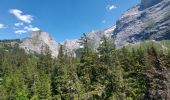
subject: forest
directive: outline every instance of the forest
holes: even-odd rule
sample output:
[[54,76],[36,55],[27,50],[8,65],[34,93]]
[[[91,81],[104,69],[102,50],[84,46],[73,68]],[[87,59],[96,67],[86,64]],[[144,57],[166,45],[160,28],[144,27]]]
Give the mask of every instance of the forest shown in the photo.
[[88,39],[85,33],[81,40],[81,45],[84,46],[77,51],[79,52],[78,56],[74,57],[64,52],[64,47],[61,45],[59,52],[58,58],[53,58],[50,51],[48,47],[44,46],[40,54],[27,54],[24,50],[19,48],[17,44],[13,46],[7,45],[3,45],[6,47],[0,49],[0,100],[169,100],[168,92],[170,77],[169,79],[170,57],[170,51],[164,52],[163,50],[159,50],[153,45],[148,46],[147,49],[140,48],[136,49],[134,48],[130,50],[125,47],[120,48],[116,48],[113,44],[111,40],[106,37],[103,37],[97,50],[93,50],[89,47],[88,43]]

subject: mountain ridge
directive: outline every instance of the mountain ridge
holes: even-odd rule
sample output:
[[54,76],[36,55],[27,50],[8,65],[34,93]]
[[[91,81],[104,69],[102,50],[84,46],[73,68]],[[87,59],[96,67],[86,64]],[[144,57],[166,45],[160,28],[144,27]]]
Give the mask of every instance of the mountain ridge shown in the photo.
[[[115,41],[116,46],[119,47],[123,47],[121,46],[127,45],[131,43],[133,44],[134,43],[141,42],[148,39],[157,40],[170,39],[170,32],[168,29],[170,25],[170,0],[156,0],[156,2],[151,2],[155,0],[150,0],[150,2],[145,0],[141,0],[141,4],[136,5],[136,6],[131,8],[124,13],[118,20],[116,24],[117,27],[116,28],[114,32],[115,36],[116,36]],[[143,8],[143,4],[147,5],[146,6],[145,9]],[[141,9],[142,8],[144,9]]]
[[35,52],[40,54],[42,50],[43,47],[47,46],[51,52],[51,53],[53,57],[57,57],[58,55],[59,47],[59,43],[57,43],[53,37],[48,33],[47,32],[35,31],[37,32],[33,32],[30,37],[27,38],[23,40],[23,41],[20,45],[21,48],[25,49],[26,52]]
[[[86,34],[89,39],[88,43],[90,46],[90,48],[94,49],[94,50],[98,48],[100,41],[103,36],[105,36],[114,40],[114,44],[119,48],[130,44],[135,44],[140,43],[146,40],[154,40],[158,41],[165,40],[169,40],[170,38],[170,0],[141,0],[141,3],[129,9],[125,12],[121,16],[116,23],[116,25],[112,25],[111,27],[106,28],[102,30],[94,30]],[[53,57],[57,57],[60,46],[62,44],[64,48],[66,53],[70,53],[75,56],[75,51],[80,48],[80,39],[66,40],[60,43],[55,40],[50,34],[46,32],[37,31],[31,33],[30,37],[23,39],[21,44],[20,45],[21,48],[25,49],[26,52],[32,52],[41,53],[41,50],[42,46],[48,46],[50,51],[51,51]]]
[[[49,33],[40,31],[34,31],[30,36],[22,40],[22,43],[19,44],[21,48],[22,48],[28,53],[32,53],[36,52],[36,53],[40,54],[42,50],[42,46],[43,47],[47,46],[51,52],[53,58],[58,56],[59,49],[61,45],[63,45],[65,53],[67,53],[73,56],[76,56],[75,51],[80,48],[80,39],[66,40],[60,43],[55,40]],[[92,31],[86,34],[89,39],[89,44],[91,44],[91,48],[96,49],[99,45],[99,43],[101,39],[104,35],[108,37],[112,37],[111,36],[115,28],[115,24],[114,26],[112,26],[103,30],[93,31]]]

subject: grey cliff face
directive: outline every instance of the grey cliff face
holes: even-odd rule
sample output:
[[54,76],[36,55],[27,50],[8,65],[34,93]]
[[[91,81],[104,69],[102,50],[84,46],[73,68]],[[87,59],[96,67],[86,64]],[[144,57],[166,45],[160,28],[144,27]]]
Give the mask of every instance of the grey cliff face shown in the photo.
[[114,25],[110,27],[103,30],[96,31],[92,31],[87,34],[88,39],[89,37],[89,42],[88,43],[92,49],[93,48],[95,51],[99,46],[99,44],[102,37],[105,36],[108,38],[112,38],[111,37],[113,34],[114,29],[115,31],[116,26]]
[[70,55],[75,57],[76,55],[75,51],[79,48],[80,48],[80,44],[78,39],[73,39],[75,40],[67,40],[62,43],[60,43],[64,46],[65,52],[66,53],[68,54],[66,55]]
[[[92,31],[87,34],[87,36],[89,39],[88,45],[95,50],[99,45],[100,41],[103,36],[107,36],[109,38],[114,37],[114,41],[117,47],[121,47],[130,44],[135,44],[149,39],[154,40],[158,40],[156,41],[170,39],[170,0],[141,0],[141,3],[134,7],[128,10],[122,15],[114,26],[107,28],[103,30],[96,31]],[[35,52],[40,53],[41,51],[41,47],[44,46],[48,46],[51,52],[53,57],[57,57],[60,46],[60,44],[56,42],[54,38],[52,37],[47,33],[38,31],[39,32],[33,32],[31,36],[28,38],[23,40],[23,42],[19,45],[23,48],[28,52],[32,51]],[[64,46],[65,50],[65,53],[68,53],[74,56],[75,56],[75,51],[81,47],[79,39],[75,39],[73,40],[67,40],[62,43],[60,43]]]
[[[89,39],[88,43],[91,48],[95,50],[99,45],[101,38],[104,36],[108,37],[108,38],[112,36],[113,34],[113,32],[116,27],[115,24],[114,26],[107,28],[103,30],[98,31],[94,31],[94,30],[88,33],[87,34],[88,39]],[[68,52],[72,52],[73,54],[75,50],[79,48],[80,48],[81,44],[80,46],[80,40],[79,39],[76,39],[72,40],[67,40],[62,43],[67,51]]]
[[60,46],[59,45],[52,36],[50,36],[47,32],[43,32],[37,31],[35,32],[33,32],[29,38],[24,39],[22,43],[21,42],[20,47],[25,49],[27,53],[28,52],[35,52],[40,54],[42,49],[42,47],[47,46],[51,52],[51,53],[53,57],[57,57],[58,55],[58,51]]
[[170,39],[170,0],[142,0],[140,4],[130,9],[123,14],[117,22],[116,25],[117,26],[114,32],[115,37],[115,43],[117,47],[120,47],[126,45],[130,43],[136,43],[141,42],[145,40],[150,39],[157,40]]
[[164,0],[141,0],[141,9],[144,9],[152,6]]
[[[34,52],[38,53],[39,54],[40,54],[42,50],[42,46],[43,47],[47,46],[51,52],[52,56],[53,57],[57,57],[58,55],[59,50],[60,46],[60,44],[55,41],[55,39],[46,32],[36,31],[37,32],[32,32],[31,36],[25,39],[23,39],[22,44],[21,42],[20,47],[24,49],[25,51],[29,53]],[[111,27],[101,31],[93,31],[88,33],[87,35],[90,40],[89,39],[89,43],[94,49],[98,47],[100,40],[104,35],[108,37],[112,37],[110,36],[112,35],[115,28],[115,26],[114,26],[112,27]],[[65,53],[67,53],[67,54],[72,56],[76,56],[75,51],[80,48],[80,41],[79,39],[76,39],[72,40],[67,40],[61,43],[64,47],[65,49]]]

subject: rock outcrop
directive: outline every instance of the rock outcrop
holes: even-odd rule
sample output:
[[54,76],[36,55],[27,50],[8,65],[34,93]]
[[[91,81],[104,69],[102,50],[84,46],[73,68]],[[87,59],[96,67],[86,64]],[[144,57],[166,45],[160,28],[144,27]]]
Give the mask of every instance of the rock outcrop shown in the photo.
[[33,32],[30,37],[23,40],[23,41],[20,45],[21,48],[24,48],[26,52],[35,52],[39,54],[40,54],[42,50],[42,46],[43,47],[47,46],[51,52],[51,53],[53,57],[57,57],[58,55],[59,48],[60,46],[55,40],[55,39],[46,32],[36,31],[37,32]]
[[[123,14],[119,19],[116,24],[116,27],[115,25],[106,29],[97,31],[92,31],[87,34],[88,39],[89,37],[89,41],[88,43],[92,49],[93,47],[94,51],[99,45],[101,39],[104,35],[108,37],[114,37],[115,43],[117,47],[121,47],[130,44],[134,44],[142,42],[146,40],[157,40],[155,41],[170,39],[170,0],[141,0],[141,3],[130,9]],[[26,50],[27,52],[32,51],[39,53],[41,52],[41,48],[43,45],[47,45],[51,51],[52,52],[52,56],[57,57],[58,53],[58,50],[60,46],[48,33],[44,32],[33,32],[33,34],[28,38],[23,40],[23,42],[20,46]],[[74,55],[76,49],[80,48],[80,42],[79,38],[74,40],[67,40],[61,43],[64,47],[66,51],[73,54]]]
[[[24,49],[26,52],[31,53],[35,52],[39,54],[41,53],[42,49],[42,47],[48,47],[51,52],[51,53],[53,57],[57,57],[58,56],[58,52],[60,47],[60,43],[56,42],[54,38],[47,33],[48,32],[34,31],[36,32],[32,32],[31,36],[22,40],[22,43],[20,43],[20,47]],[[89,43],[92,48],[95,49],[99,46],[100,39],[105,35],[105,36],[110,37],[111,37],[112,34],[115,28],[115,26],[113,26],[111,27],[101,31],[93,31],[88,33],[87,35],[89,39]],[[61,43],[61,45],[63,45],[65,49],[65,53],[70,54],[68,55],[76,56],[75,51],[80,48],[80,41],[79,39],[76,39],[72,40],[67,40]]]
[[76,55],[75,51],[79,48],[80,48],[80,43],[78,42],[81,42],[77,39],[73,39],[75,40],[67,40],[62,43],[60,43],[64,46],[65,52],[66,53],[69,55],[73,56],[77,56]]
[[[51,52],[52,56],[53,57],[57,57],[58,55],[59,50],[60,46],[61,45],[63,45],[65,50],[65,54],[66,52],[67,54],[72,56],[76,56],[75,51],[80,48],[80,40],[78,39],[71,40],[67,40],[61,43],[61,44],[57,42],[55,40],[51,35],[46,32],[36,31],[37,32],[32,32],[31,36],[22,40],[22,43],[20,43],[20,47],[24,49],[25,51],[29,53],[33,53],[35,52],[39,54],[41,53],[42,49],[42,47],[48,47]],[[88,33],[87,35],[89,39],[89,43],[92,48],[95,49],[99,46],[100,39],[105,35],[105,36],[110,37],[111,37],[112,34],[115,28],[115,26],[114,26],[112,27],[111,27],[101,31],[93,31]]]
[[[95,50],[99,45],[100,41],[103,36],[110,37],[113,35],[113,32],[116,27],[115,24],[114,26],[107,28],[103,30],[96,31],[94,30],[88,33],[87,34],[88,39],[89,39],[88,43],[91,48]],[[80,48],[80,40],[79,39],[75,39],[73,40],[67,40],[62,43],[67,51],[68,52],[69,51],[73,53],[74,53],[75,50],[79,48]]]
[[97,47],[98,48],[100,41],[103,36],[106,36],[107,38],[111,38],[112,34],[113,36],[113,31],[115,30],[116,26],[114,25],[110,27],[103,30],[96,31],[94,30],[88,33],[87,36],[89,39],[89,43],[88,43],[90,47],[94,49],[94,51]]
[[163,0],[141,0],[141,7],[139,8],[143,9],[148,8],[162,1]]
[[115,42],[115,43],[117,47],[121,47],[131,43],[133,44],[135,43],[142,42],[142,41],[150,39],[155,40],[163,40],[170,39],[170,0],[141,0],[141,4],[138,5],[130,9],[123,14],[119,19],[116,24],[117,27],[116,28],[114,32],[115,37],[116,35]]

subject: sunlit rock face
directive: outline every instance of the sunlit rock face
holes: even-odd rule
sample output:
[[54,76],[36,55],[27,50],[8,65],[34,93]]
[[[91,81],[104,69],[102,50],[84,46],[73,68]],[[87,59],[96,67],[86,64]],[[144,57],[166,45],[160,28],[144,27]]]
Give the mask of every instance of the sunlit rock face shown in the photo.
[[[114,25],[112,26],[102,30],[93,30],[90,32],[86,34],[89,40],[88,41],[88,45],[89,45],[91,49],[96,50],[98,48],[100,41],[103,36],[105,36],[109,38],[110,36],[110,39],[113,34],[114,29],[115,31],[116,26]],[[67,52],[67,53],[71,53],[71,54],[75,55],[74,52],[75,54],[75,50],[79,49],[81,46],[80,44],[81,40],[79,39],[74,39],[72,40],[67,40],[62,43],[65,48]]]
[[91,32],[87,33],[87,36],[89,40],[88,43],[91,49],[92,48],[94,50],[96,50],[99,46],[100,41],[103,36],[107,36],[105,37],[110,38],[113,34],[114,29],[115,31],[116,26],[114,25],[112,26],[102,30],[92,30]]
[[58,51],[60,46],[59,45],[55,40],[50,34],[46,32],[36,31],[37,32],[32,32],[31,36],[23,40],[23,41],[20,45],[20,47],[24,48],[26,51],[27,52],[35,52],[39,54],[41,53],[43,47],[48,47],[51,52],[51,53],[53,57],[57,57],[58,55]]
[[[95,50],[98,48],[100,41],[103,36],[112,37],[114,37],[114,42],[116,45],[116,47],[121,47],[130,44],[134,44],[142,42],[146,40],[158,40],[156,41],[170,39],[170,0],[141,0],[141,3],[133,7],[128,10],[120,17],[116,23],[116,24],[111,27],[101,30],[94,30],[86,34],[89,39],[88,43],[91,48]],[[41,47],[44,46],[48,46],[50,51],[52,52],[52,57],[57,57],[60,46],[60,44],[55,41],[55,39],[45,32],[37,31],[38,32],[33,32],[29,38],[24,39],[20,46],[26,50],[28,52],[32,51],[35,52],[40,53],[41,51]],[[66,54],[71,52],[72,55],[75,55],[75,51],[81,47],[80,42],[82,42],[78,39],[73,39],[75,40],[67,40],[61,43],[64,46]]]
[[[35,31],[36,32],[32,32],[32,35],[31,33],[30,37],[23,39],[21,44],[20,45],[21,48],[25,49],[26,52],[30,53],[34,53],[34,52],[39,54],[46,49],[43,48],[45,47],[49,48],[50,51],[52,55],[52,57],[57,57],[58,55],[59,49],[61,45],[63,45],[65,53],[68,55],[72,56],[76,56],[75,51],[81,47],[80,43],[80,39],[68,40],[65,41],[61,43],[56,42],[54,38],[48,33],[47,32]],[[93,49],[96,49],[99,45],[100,40],[104,35],[108,37],[111,37],[115,28],[115,26],[113,26],[106,29],[99,31],[92,31],[88,33],[87,32],[88,39],[89,37],[89,42],[88,42]]]
[[117,47],[121,47],[129,44],[133,44],[137,43],[150,39],[160,41],[158,40],[170,39],[170,0],[142,0],[141,3],[142,4],[135,5],[137,6],[131,8],[124,13],[119,19],[116,24],[116,28],[114,32],[115,39],[115,43]]
[[64,48],[65,54],[75,57],[76,55],[76,53],[75,53],[78,48],[80,48],[80,41],[78,39],[74,39],[72,40],[65,40],[65,41],[60,44],[62,44]]

